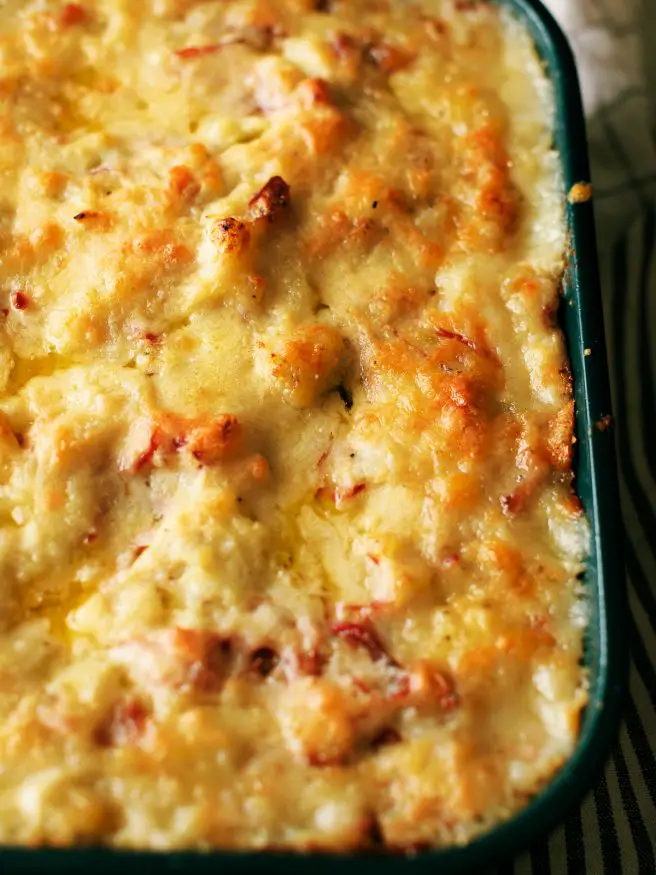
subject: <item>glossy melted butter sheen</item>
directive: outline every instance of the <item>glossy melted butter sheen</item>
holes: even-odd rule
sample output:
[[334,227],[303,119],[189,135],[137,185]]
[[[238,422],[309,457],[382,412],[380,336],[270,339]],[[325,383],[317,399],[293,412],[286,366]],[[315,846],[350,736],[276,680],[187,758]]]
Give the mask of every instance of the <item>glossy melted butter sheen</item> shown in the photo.
[[586,694],[580,659],[585,616],[579,582],[589,531],[571,486],[573,406],[563,342],[553,320],[565,248],[563,183],[550,145],[551,91],[526,33],[485,2],[373,0],[100,0],[77,4],[8,0],[0,10],[0,837],[2,843],[105,843],[123,847],[414,848],[462,843],[510,816],[544,785],[573,751]]

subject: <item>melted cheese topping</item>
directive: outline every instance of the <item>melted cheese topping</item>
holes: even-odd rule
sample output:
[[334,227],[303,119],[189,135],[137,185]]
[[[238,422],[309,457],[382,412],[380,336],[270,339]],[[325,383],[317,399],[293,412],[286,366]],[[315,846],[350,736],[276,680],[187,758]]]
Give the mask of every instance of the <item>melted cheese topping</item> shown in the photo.
[[571,488],[573,405],[563,342],[553,318],[565,248],[564,199],[557,158],[550,146],[551,92],[527,34],[490,4],[476,2],[377,0],[99,0],[82,4],[7,0],[0,11],[0,835],[5,843],[102,843],[131,847],[413,848],[463,843],[509,816],[546,783],[574,749],[586,683],[580,664],[585,617],[578,580],[587,546],[587,526]]

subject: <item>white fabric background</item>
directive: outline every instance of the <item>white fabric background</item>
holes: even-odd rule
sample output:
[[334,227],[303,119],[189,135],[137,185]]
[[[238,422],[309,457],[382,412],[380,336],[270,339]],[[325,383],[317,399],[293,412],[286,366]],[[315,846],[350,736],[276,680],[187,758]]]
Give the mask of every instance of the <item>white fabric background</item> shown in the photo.
[[[656,27],[656,0],[543,0],[567,34],[575,51],[587,117],[600,238],[606,244],[616,237],[656,193],[656,150],[653,132],[653,99],[656,82],[656,52],[653,47]],[[647,57],[651,62],[648,72]]]

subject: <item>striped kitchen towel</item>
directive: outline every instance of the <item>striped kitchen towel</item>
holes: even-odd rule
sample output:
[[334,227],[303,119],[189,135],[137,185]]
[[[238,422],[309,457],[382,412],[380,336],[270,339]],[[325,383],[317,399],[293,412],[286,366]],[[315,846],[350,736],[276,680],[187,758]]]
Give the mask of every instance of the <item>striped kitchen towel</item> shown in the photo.
[[656,875],[656,268],[656,51],[656,0],[544,0],[568,35],[576,53],[587,116],[601,258],[601,274],[614,403],[629,596],[631,652],[630,693],[618,742],[592,793],[548,839],[499,869],[503,875]]

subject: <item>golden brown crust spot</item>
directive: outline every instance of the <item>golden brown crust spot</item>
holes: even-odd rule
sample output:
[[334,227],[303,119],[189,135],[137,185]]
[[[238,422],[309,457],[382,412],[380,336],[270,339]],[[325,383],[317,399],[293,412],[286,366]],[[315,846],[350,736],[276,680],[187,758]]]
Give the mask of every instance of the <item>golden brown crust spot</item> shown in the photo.
[[307,240],[307,248],[310,255],[316,257],[324,257],[332,253],[338,248],[345,245],[354,247],[365,253],[369,251],[386,236],[386,231],[376,220],[359,217],[351,218],[342,210],[336,210],[322,215],[318,219],[318,227],[314,234]]
[[341,689],[328,681],[318,678],[307,678],[295,682],[290,691],[289,702],[283,714],[284,730],[291,748],[313,766],[334,766],[345,762],[353,750],[356,738],[355,725],[347,703],[347,698]]
[[44,195],[51,198],[56,198],[61,196],[64,192],[68,183],[69,179],[68,175],[60,171],[42,171],[39,176],[39,186]]
[[42,261],[63,245],[64,241],[64,232],[60,225],[54,222],[49,222],[34,230],[30,237],[30,241],[36,258]]
[[160,413],[153,418],[147,445],[138,453],[129,467],[132,472],[137,472],[160,461],[164,461],[185,449],[201,464],[211,466],[219,463],[234,455],[242,446],[242,428],[237,418],[231,414],[225,414],[215,417],[199,417],[195,419],[182,417],[169,413]]
[[480,560],[489,571],[495,589],[500,595],[504,593],[509,594],[526,591],[531,584],[527,574],[524,559],[520,551],[506,540],[499,538],[491,538],[485,540],[480,546]]
[[[315,89],[312,89],[312,100],[315,101],[311,111],[305,116],[299,130],[303,137],[304,145],[309,152],[310,157],[324,155],[337,152],[345,146],[357,128],[353,118],[330,103],[315,100]],[[307,101],[307,93],[301,85],[299,93],[299,100],[303,102]]]
[[573,185],[568,194],[568,199],[569,203],[574,205],[577,204],[585,203],[591,200],[593,193],[592,184],[580,182]]
[[248,226],[243,222],[234,218],[228,217],[213,222],[211,227],[210,236],[220,253],[225,254],[233,253],[238,254],[247,250],[249,246],[251,237]]
[[166,269],[175,269],[187,265],[193,258],[193,254],[187,246],[176,239],[172,230],[168,228],[162,228],[139,234],[128,246],[135,254],[159,267]]
[[241,446],[242,430],[236,416],[229,414],[225,414],[207,423],[196,423],[192,420],[182,432],[186,446],[195,458],[204,464],[211,465],[224,459],[235,452]]
[[325,80],[318,78],[307,78],[298,87],[296,93],[302,105],[307,109],[311,109],[317,105],[324,106],[333,106],[332,96],[329,84]]
[[463,172],[463,179],[473,185],[473,201],[471,214],[460,227],[460,239],[467,250],[495,253],[501,250],[515,229],[518,218],[519,203],[509,174],[509,161],[501,132],[495,124],[487,123],[462,138],[461,149]]
[[282,385],[284,394],[295,406],[308,407],[316,403],[319,397],[338,385],[350,361],[350,351],[348,341],[337,329],[321,324],[308,324],[298,328],[290,340],[286,342],[281,354],[271,353],[272,372],[277,381]]
[[575,414],[574,400],[567,403],[550,421],[548,425],[546,445],[549,458],[554,468],[563,471],[570,470],[572,462]]
[[169,174],[168,193],[170,200],[173,205],[183,204],[188,205],[192,204],[201,190],[201,186],[194,175],[189,168],[183,165],[176,165],[170,169]]

